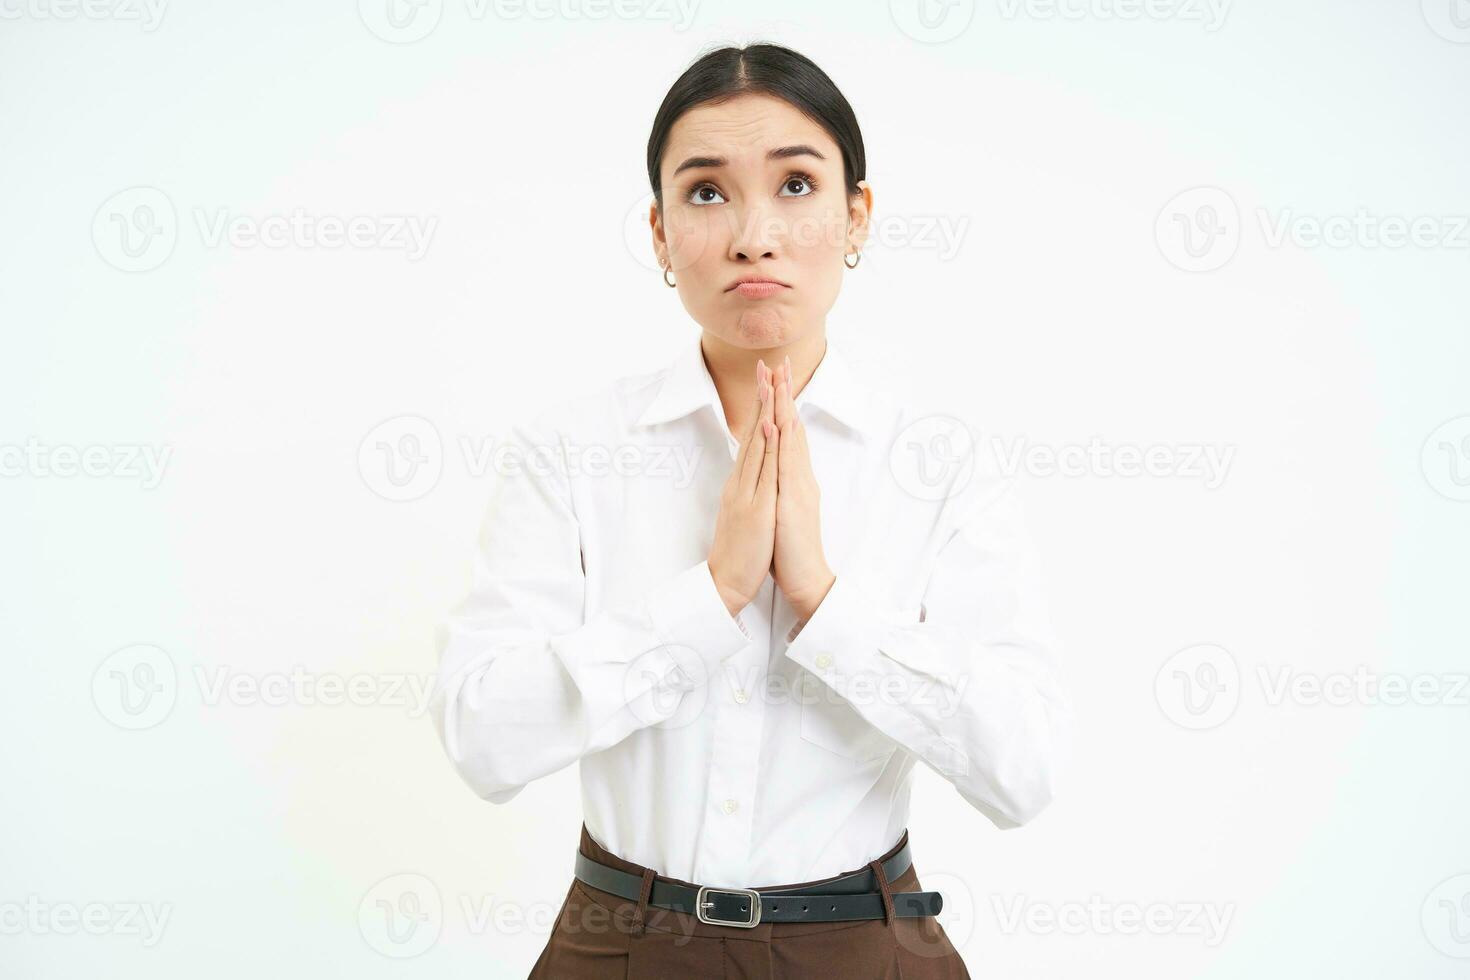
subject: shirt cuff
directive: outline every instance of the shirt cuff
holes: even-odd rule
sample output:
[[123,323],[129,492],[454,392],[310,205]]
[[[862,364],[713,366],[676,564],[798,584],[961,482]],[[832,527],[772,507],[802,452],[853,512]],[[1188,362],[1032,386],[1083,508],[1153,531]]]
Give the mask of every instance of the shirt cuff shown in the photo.
[[671,581],[654,592],[649,601],[649,614],[655,631],[664,643],[693,650],[710,667],[718,667],[721,662],[745,648],[752,640],[739,614],[732,616],[726,607],[705,560],[679,574]]
[[824,599],[809,619],[793,628],[795,638],[789,638],[786,656],[829,683],[838,677],[861,673],[871,668],[881,657],[878,641],[887,624],[864,591],[849,575],[838,574]]

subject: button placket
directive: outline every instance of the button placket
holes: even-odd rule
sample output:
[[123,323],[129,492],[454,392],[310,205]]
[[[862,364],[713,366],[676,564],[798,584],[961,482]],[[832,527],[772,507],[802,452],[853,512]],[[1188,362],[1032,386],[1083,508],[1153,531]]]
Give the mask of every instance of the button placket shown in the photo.
[[701,882],[742,885],[749,863],[764,718],[764,701],[751,695],[755,685],[763,684],[770,654],[769,589],[773,587],[769,577],[756,598],[741,612],[753,639],[743,651],[727,660],[718,680],[717,695],[707,699],[705,711],[711,711],[711,764],[706,796],[705,840],[709,842],[699,873]]

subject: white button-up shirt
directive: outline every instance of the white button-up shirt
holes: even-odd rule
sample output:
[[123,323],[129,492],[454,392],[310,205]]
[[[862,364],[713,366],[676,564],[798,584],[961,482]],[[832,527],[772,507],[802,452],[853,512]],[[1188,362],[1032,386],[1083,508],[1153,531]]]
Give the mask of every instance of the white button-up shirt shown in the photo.
[[707,564],[721,492],[738,450],[696,338],[664,370],[625,378],[515,427],[497,462],[497,480],[481,532],[471,590],[441,631],[441,660],[432,711],[445,747],[463,779],[485,800],[506,804],[533,780],[578,762],[587,831],[609,851],[671,877],[712,886],[756,887],[819,879],[861,866],[890,849],[907,824],[912,775],[922,761],[998,827],[1014,827],[1036,814],[1051,799],[1055,741],[1068,711],[1032,554],[1011,480],[998,478],[972,453],[966,424],[904,407],[861,381],[830,337],[824,357],[797,399],[821,493],[822,542],[836,582],[812,617],[802,625],[769,574],[756,597],[733,618],[718,595]]

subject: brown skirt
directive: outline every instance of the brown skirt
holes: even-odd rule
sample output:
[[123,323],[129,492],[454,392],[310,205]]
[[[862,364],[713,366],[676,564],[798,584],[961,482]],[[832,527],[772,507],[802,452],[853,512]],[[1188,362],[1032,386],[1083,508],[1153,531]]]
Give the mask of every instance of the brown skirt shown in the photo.
[[[934,917],[918,917],[807,923],[762,922],[752,929],[709,925],[688,914],[650,906],[595,889],[574,877],[552,932],[527,980],[690,980],[707,977],[722,980],[779,980],[786,978],[839,977],[849,980],[952,980],[970,977],[965,964]],[[642,877],[649,870],[611,854],[594,841],[583,824],[579,849],[594,860]],[[887,886],[890,893],[924,890],[912,866]],[[896,844],[876,861],[892,857],[908,839],[907,829]]]

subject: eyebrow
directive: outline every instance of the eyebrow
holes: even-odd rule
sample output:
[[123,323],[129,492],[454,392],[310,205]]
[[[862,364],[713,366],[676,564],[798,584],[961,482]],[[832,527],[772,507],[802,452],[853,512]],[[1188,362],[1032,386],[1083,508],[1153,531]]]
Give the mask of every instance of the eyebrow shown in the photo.
[[[801,156],[811,156],[824,161],[825,156],[809,145],[799,144],[772,149],[765,157],[769,160],[783,159]],[[694,156],[686,159],[676,167],[672,176],[676,176],[684,170],[699,168],[719,168],[728,165],[728,159],[723,157],[712,157]]]

